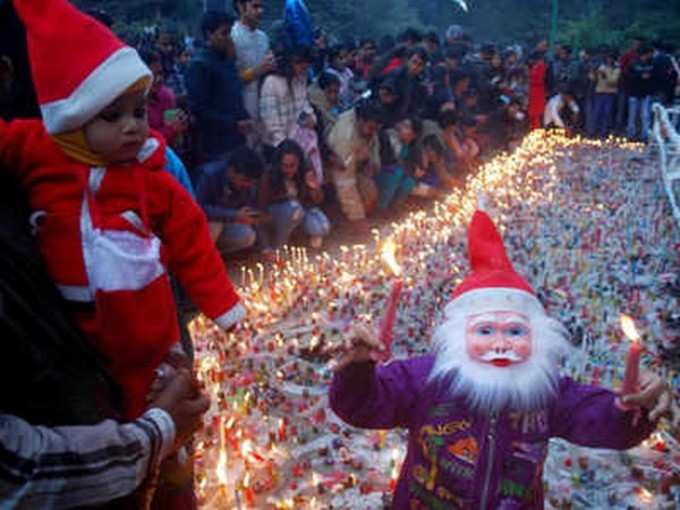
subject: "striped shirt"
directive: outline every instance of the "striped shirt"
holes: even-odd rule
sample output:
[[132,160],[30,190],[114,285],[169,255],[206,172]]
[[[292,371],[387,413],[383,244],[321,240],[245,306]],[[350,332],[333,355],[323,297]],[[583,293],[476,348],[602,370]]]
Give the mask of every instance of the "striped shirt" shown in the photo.
[[175,438],[175,426],[170,416],[163,410],[154,407],[135,421],[123,424],[109,420],[90,426],[67,426],[50,428],[32,425],[15,416],[0,414],[0,509],[36,509],[47,510],[101,504],[129,495],[152,473],[156,471],[162,459],[172,452]]

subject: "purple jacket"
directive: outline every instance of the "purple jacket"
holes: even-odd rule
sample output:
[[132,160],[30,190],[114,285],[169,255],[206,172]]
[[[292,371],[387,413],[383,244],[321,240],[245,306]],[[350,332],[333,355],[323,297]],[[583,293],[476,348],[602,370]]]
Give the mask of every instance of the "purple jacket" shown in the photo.
[[581,446],[618,449],[627,449],[636,445],[652,432],[656,425],[643,418],[635,428],[632,424],[633,413],[621,412],[614,404],[615,394],[605,389],[578,384],[566,376],[559,381],[559,395],[550,406],[529,413],[505,411],[496,416],[475,415],[467,406],[464,399],[451,397],[444,385],[427,381],[435,358],[427,356],[376,366],[372,362],[350,364],[334,377],[330,393],[331,408],[346,422],[356,427],[378,429],[401,427],[409,429],[408,451],[395,492],[393,508],[401,510],[433,510],[448,509],[495,510],[543,509],[542,471],[550,437],[560,437]]

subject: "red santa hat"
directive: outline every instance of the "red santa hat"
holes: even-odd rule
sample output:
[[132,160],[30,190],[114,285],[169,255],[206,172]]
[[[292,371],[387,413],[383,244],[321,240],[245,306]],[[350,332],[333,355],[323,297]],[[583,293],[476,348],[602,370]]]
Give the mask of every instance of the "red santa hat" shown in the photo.
[[447,306],[446,312],[449,316],[454,313],[475,314],[496,311],[511,311],[531,315],[537,313],[543,315],[545,311],[531,287],[523,277],[516,272],[507,256],[502,239],[490,217],[485,212],[477,210],[474,214],[468,229],[468,248],[471,272],[454,290],[452,300]]
[[13,0],[16,10],[26,27],[28,47],[34,83],[46,131],[51,134],[62,133],[80,128],[130,87],[145,78],[150,80],[152,74],[134,49],[125,45],[113,35],[111,31],[95,20],[83,14],[65,0]]

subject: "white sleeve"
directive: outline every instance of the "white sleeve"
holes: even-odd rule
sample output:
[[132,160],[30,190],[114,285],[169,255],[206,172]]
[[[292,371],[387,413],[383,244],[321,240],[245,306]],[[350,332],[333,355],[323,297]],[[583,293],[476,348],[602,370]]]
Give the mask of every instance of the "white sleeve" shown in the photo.
[[34,426],[15,416],[0,414],[0,492],[3,508],[28,508],[53,509],[96,505],[129,495],[146,479],[148,474],[156,470],[162,459],[172,452],[175,438],[175,426],[170,416],[162,409],[151,409],[134,422],[122,424],[109,419],[95,425],[54,427]]

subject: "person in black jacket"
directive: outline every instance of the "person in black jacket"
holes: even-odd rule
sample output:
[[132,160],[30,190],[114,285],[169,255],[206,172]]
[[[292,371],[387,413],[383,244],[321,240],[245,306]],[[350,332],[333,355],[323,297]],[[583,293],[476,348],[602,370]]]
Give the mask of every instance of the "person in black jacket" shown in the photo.
[[[629,95],[628,102],[628,117],[627,134],[628,138],[633,139],[647,140],[650,123],[650,111],[652,98],[655,93],[655,82],[653,78],[653,70],[652,59],[653,51],[651,47],[647,46],[642,46],[639,51],[639,56],[628,68],[626,81]],[[640,129],[638,132],[638,118],[640,122]]]
[[197,154],[200,162],[206,163],[225,159],[232,150],[245,143],[245,135],[252,127],[252,123],[243,104],[242,87],[235,61],[235,51],[230,32],[235,19],[223,12],[209,11],[202,16],[201,27],[206,46],[198,51],[189,65],[186,78],[187,99],[191,112],[195,115],[198,138]]

